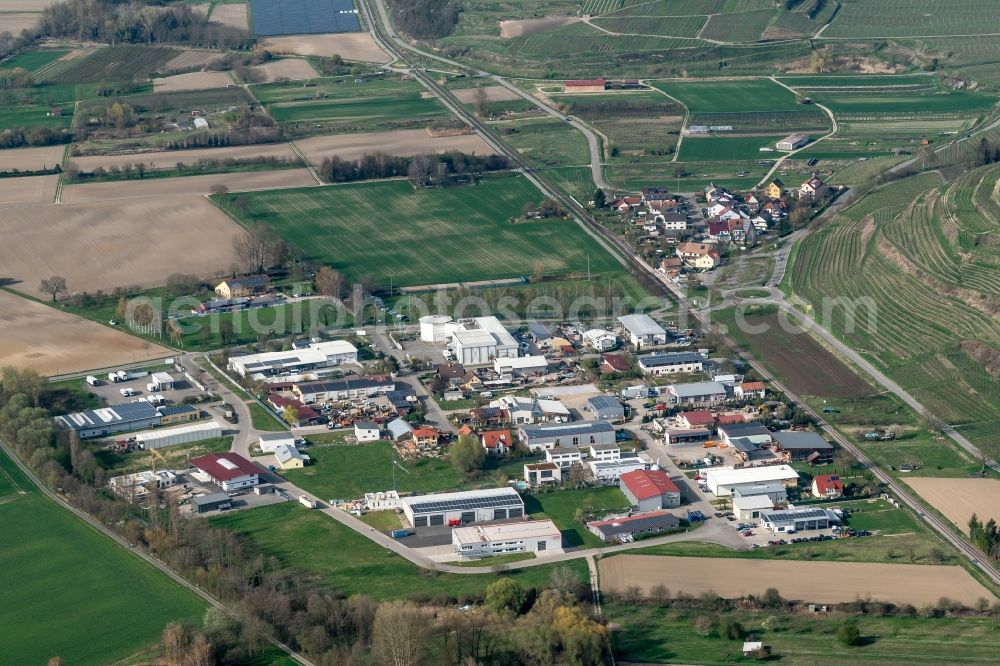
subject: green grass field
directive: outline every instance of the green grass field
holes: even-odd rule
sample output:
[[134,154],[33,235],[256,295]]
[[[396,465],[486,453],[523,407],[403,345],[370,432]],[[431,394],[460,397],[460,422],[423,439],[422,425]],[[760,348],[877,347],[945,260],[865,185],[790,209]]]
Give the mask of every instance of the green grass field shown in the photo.
[[[781,139],[784,135],[772,136],[730,137],[721,134],[707,137],[688,136],[682,141],[679,159],[684,162],[693,161],[704,162],[719,161],[725,162],[737,160],[776,159],[782,155],[774,150],[774,143]],[[768,148],[772,150],[762,152],[759,148]]]
[[256,402],[248,402],[247,404],[250,411],[253,426],[255,429],[267,432],[279,432],[287,429],[270,410],[266,409]]
[[43,664],[52,657],[60,656],[65,663],[98,665],[118,662],[159,641],[164,625],[175,620],[199,623],[206,604],[105,537],[96,532],[46,498],[27,480],[6,456],[0,452],[0,522],[3,526],[4,545],[0,550],[0,567],[5,572],[4,597],[10,602],[0,605],[0,621],[4,625],[3,662],[14,664]]
[[[363,594],[381,600],[420,596],[430,598],[441,595],[458,597],[475,595],[483,592],[486,586],[498,577],[494,574],[434,574],[419,568],[324,514],[306,509],[294,501],[284,504],[261,507],[212,519],[213,524],[237,531],[246,537],[251,547],[276,558],[283,564],[301,570],[310,581],[346,595]],[[543,587],[547,585],[555,566],[570,567],[583,580],[587,580],[587,566],[581,559],[571,562],[533,567],[510,574],[524,587]]]
[[[571,220],[555,219],[525,221],[518,219],[525,204],[537,205],[543,197],[527,179],[521,176],[486,177],[477,184],[440,189],[416,190],[405,180],[250,193],[250,208],[242,221],[268,223],[290,244],[301,248],[309,259],[331,265],[352,280],[365,275],[374,276],[378,285],[418,285],[516,277],[532,274],[539,263],[546,274],[585,273],[589,265],[593,272],[618,270],[620,264]],[[232,202],[231,195],[222,199],[224,208]]]
[[33,72],[57,60],[61,57],[70,52],[66,50],[44,49],[43,50],[29,51],[22,52],[0,63],[0,69],[10,69],[21,68]]
[[796,103],[795,94],[783,87],[767,79],[750,79],[714,81],[710,80],[688,81],[654,81],[652,85],[680,101],[693,113],[727,112],[737,110],[743,112],[787,111],[803,110],[803,105]]
[[88,54],[78,58],[48,65],[38,70],[39,77],[44,81],[67,83],[76,83],[118,81],[130,81],[137,78],[144,79],[180,52],[176,49],[168,47],[137,45],[119,45],[99,48]]
[[903,37],[911,35],[975,35],[993,32],[989,22],[983,21],[984,13],[996,8],[990,0],[840,0],[841,9],[832,24],[823,34],[823,38],[874,38]]
[[562,532],[565,547],[575,547],[579,546],[600,547],[603,542],[588,530],[582,522],[576,520],[575,513],[577,509],[583,509],[585,513],[600,516],[610,513],[623,511],[629,509],[629,502],[618,487],[601,488],[578,490],[562,490],[546,493],[531,494],[524,497],[526,514],[538,519],[547,517],[553,521]]

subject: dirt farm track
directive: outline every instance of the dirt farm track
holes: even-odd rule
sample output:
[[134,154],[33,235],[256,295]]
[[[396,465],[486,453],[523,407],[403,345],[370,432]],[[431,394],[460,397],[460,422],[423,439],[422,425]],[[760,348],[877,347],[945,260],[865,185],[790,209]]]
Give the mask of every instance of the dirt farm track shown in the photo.
[[160,286],[172,273],[187,273],[209,277],[227,273],[235,259],[233,241],[241,228],[202,196],[163,196],[90,203],[13,207],[2,213],[4,234],[18,243],[0,243],[0,278],[16,281],[11,288],[37,297],[40,280],[55,275],[64,276],[70,292],[105,290],[127,285]]
[[45,305],[19,297],[8,292],[0,291],[0,330],[4,331],[0,339],[0,366],[10,366],[33,369],[44,375],[64,374],[169,356],[170,350],[88,320],[58,311]]
[[924,500],[936,509],[968,535],[968,521],[974,512],[984,524],[992,518],[1000,522],[1000,480],[977,478],[948,478],[912,477],[904,480]]
[[311,186],[318,183],[305,168],[239,173],[227,173],[210,175],[104,182],[70,185],[63,187],[62,198],[63,203],[74,203],[137,198],[158,198],[170,195],[197,194],[208,194],[214,185],[225,185],[232,191]]
[[848,602],[869,596],[873,599],[918,606],[937,603],[942,596],[971,606],[980,598],[994,599],[993,595],[964,569],[955,566],[741,559],[728,558],[673,557],[642,555],[619,555],[599,560],[600,587],[606,592],[618,592],[637,585],[647,594],[653,586],[663,583],[672,593],[683,592],[694,595],[710,592],[729,598],[763,594],[767,588],[776,587],[785,599],[828,604]]

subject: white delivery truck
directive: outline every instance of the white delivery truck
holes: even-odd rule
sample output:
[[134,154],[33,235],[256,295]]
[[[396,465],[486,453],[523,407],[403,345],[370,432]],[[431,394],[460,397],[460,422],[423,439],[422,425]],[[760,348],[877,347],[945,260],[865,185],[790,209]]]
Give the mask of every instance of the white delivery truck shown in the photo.
[[305,495],[299,497],[299,502],[309,509],[314,509],[318,507],[318,503],[316,500],[309,497]]

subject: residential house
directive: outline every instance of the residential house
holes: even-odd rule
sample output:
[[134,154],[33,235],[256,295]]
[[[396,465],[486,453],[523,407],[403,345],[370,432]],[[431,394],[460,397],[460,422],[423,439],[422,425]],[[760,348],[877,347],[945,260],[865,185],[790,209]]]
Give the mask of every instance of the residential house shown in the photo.
[[821,180],[815,176],[813,176],[802,183],[799,189],[799,197],[810,197],[814,198],[823,193],[825,186]]
[[813,497],[823,499],[837,499],[843,496],[844,487],[842,479],[835,474],[814,475],[811,489]]
[[484,406],[469,410],[468,423],[474,429],[497,429],[510,423],[510,415],[506,408],[495,406]]
[[482,433],[481,438],[482,445],[488,454],[498,457],[504,456],[513,446],[513,440],[510,430],[490,430]]
[[618,344],[618,337],[610,331],[602,329],[592,329],[585,331],[581,336],[586,347],[598,352],[604,352],[614,349]]
[[529,463],[524,465],[524,480],[529,486],[534,487],[550,484],[553,485],[561,483],[561,468],[554,463],[548,462],[542,462],[538,463]]
[[545,461],[556,465],[563,469],[567,469],[576,464],[582,464],[583,456],[581,449],[576,446],[556,446],[545,450]]
[[780,199],[785,188],[785,184],[779,178],[775,178],[764,188],[764,195],[770,199]]
[[536,397],[504,396],[491,402],[488,406],[499,408],[505,411],[509,417],[510,423],[515,425],[553,422],[557,423],[568,422],[572,417],[568,409],[559,400],[544,400]]
[[617,444],[611,443],[602,443],[604,444],[595,443],[585,447],[584,448],[589,459],[599,462],[612,462],[622,459],[622,453]]
[[426,451],[437,450],[439,443],[440,434],[437,429],[429,427],[420,427],[414,429],[411,435],[411,440],[415,448],[419,451]]
[[685,411],[678,414],[676,418],[678,424],[683,428],[693,429],[694,428],[706,428],[710,430],[715,426],[715,417],[710,411],[701,410],[699,411]]
[[355,437],[358,442],[364,442],[377,441],[381,436],[379,426],[373,422],[359,421],[354,422],[354,431]]
[[671,278],[673,278],[680,274],[683,268],[683,262],[679,257],[674,256],[670,257],[662,258],[659,268],[660,272]]
[[224,280],[215,287],[215,293],[223,298],[228,299],[243,297],[264,293],[270,288],[270,278],[266,275],[256,275]]
[[717,266],[720,261],[720,256],[712,245],[701,243],[689,243],[680,243],[675,250],[678,257],[687,265],[700,270],[709,270]]
[[606,354],[601,357],[600,369],[602,373],[626,373],[632,371],[628,360],[624,355],[618,354]]
[[303,468],[310,460],[309,456],[301,453],[296,446],[292,445],[282,444],[277,447],[274,452],[275,459],[279,467],[283,470]]
[[764,382],[760,381],[754,382],[743,382],[734,386],[734,396],[739,399],[746,400],[763,400],[766,394],[766,388]]

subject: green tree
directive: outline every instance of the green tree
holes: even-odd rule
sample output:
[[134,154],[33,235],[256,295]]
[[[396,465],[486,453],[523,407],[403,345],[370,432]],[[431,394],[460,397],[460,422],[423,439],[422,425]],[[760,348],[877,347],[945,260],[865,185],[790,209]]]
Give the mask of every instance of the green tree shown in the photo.
[[526,602],[527,596],[522,586],[516,581],[508,577],[503,577],[487,586],[485,594],[485,605],[499,615],[511,614],[516,615],[520,613]]
[[449,452],[449,458],[456,470],[467,476],[474,475],[482,469],[486,457],[485,450],[476,436],[472,435],[464,435],[451,445]]
[[598,188],[594,195],[594,204],[596,208],[604,208],[606,205],[606,195],[602,188]]
[[837,640],[846,646],[858,646],[861,642],[861,634],[856,622],[852,620],[848,620],[838,628],[837,635]]

